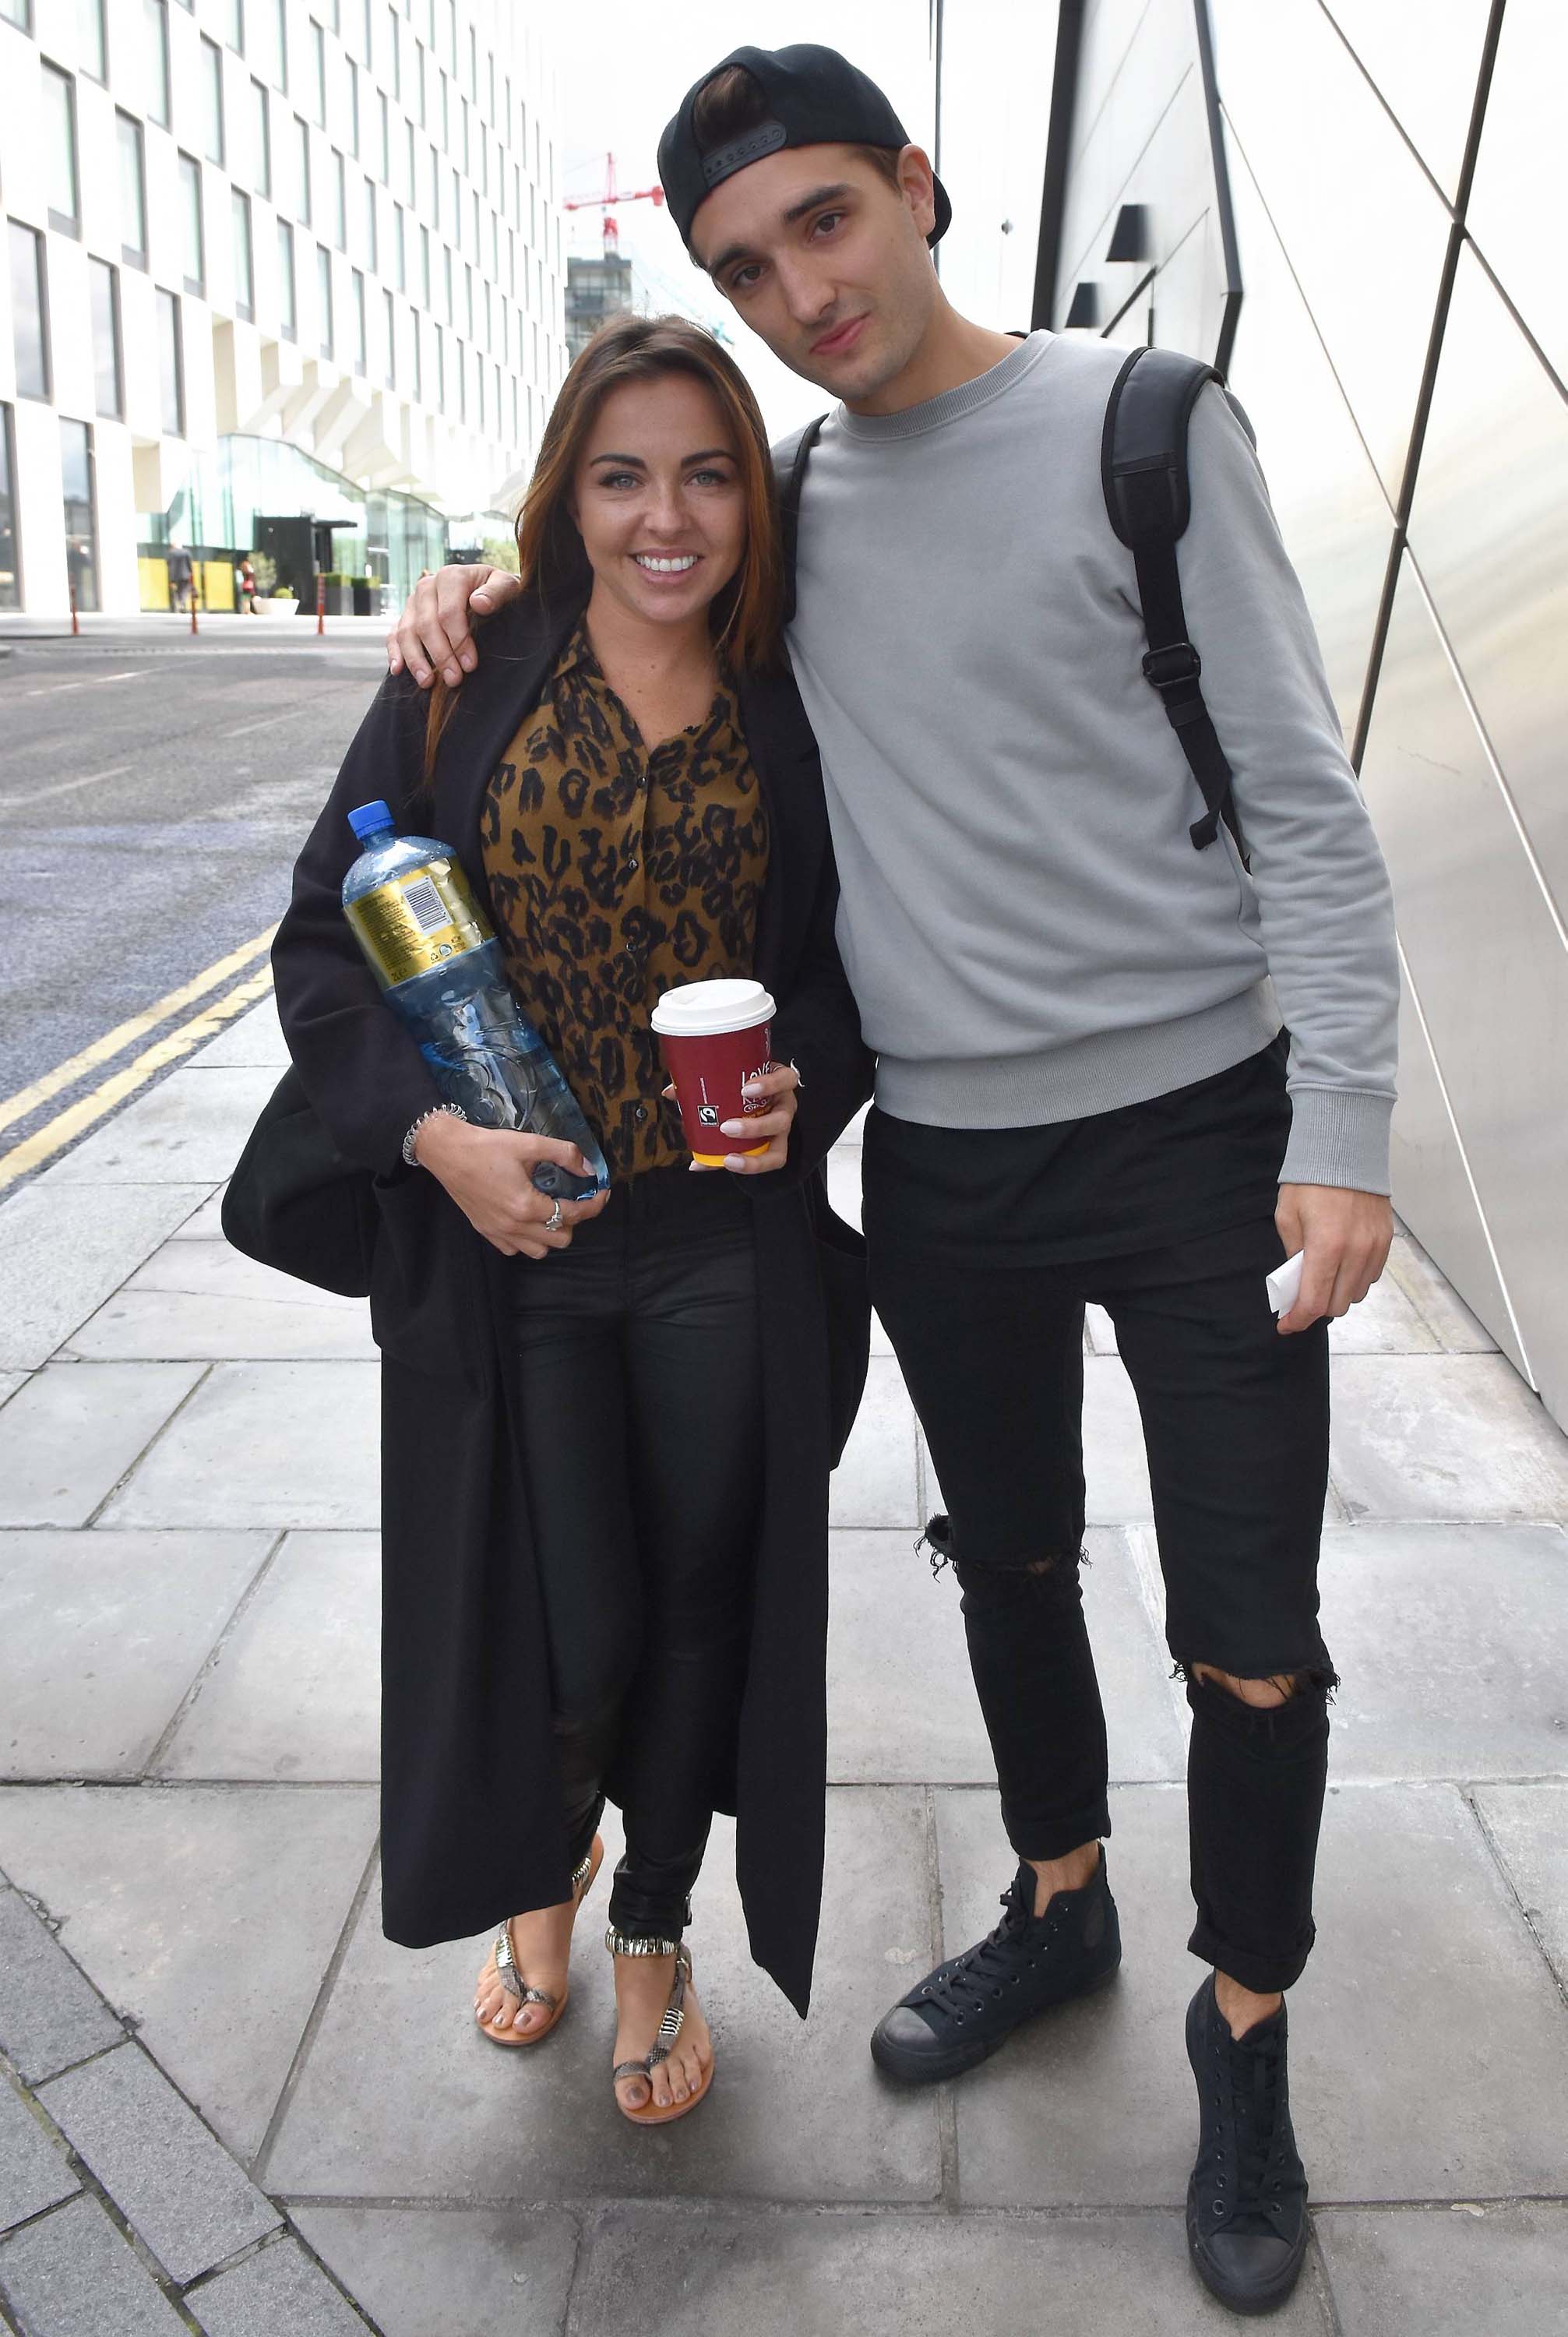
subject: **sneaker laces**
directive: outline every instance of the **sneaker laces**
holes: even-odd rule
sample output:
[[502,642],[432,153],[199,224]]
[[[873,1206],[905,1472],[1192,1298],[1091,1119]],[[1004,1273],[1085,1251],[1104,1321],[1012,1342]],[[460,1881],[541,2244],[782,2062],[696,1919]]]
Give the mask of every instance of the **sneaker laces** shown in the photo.
[[[1222,2022],[1215,2055],[1224,2115],[1224,2095],[1228,2092],[1230,2115],[1225,2120],[1234,2152],[1235,2195],[1224,2204],[1227,2226],[1244,2234],[1278,2233],[1278,2220],[1298,2186],[1293,2176],[1288,2180],[1281,2167],[1282,2146],[1289,2128],[1280,2119],[1284,2053],[1278,2036],[1255,2046],[1230,2038]],[[1216,2179],[1223,2186],[1223,2172]]]
[[962,2020],[967,2012],[984,2009],[984,1991],[999,1994],[999,1984],[1014,1977],[1016,1941],[1032,1919],[1032,1911],[1025,1906],[1022,1877],[1018,1877],[1000,1899],[1004,1919],[986,1938],[961,1954],[926,1985],[921,2000]]

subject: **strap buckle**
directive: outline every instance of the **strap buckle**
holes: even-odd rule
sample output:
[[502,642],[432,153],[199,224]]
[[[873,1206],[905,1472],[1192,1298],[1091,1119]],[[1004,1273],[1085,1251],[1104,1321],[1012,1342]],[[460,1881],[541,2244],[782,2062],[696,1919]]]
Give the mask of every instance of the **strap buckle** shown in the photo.
[[1201,673],[1201,659],[1195,647],[1190,640],[1183,639],[1178,642],[1147,651],[1141,661],[1146,680],[1161,693],[1196,681]]

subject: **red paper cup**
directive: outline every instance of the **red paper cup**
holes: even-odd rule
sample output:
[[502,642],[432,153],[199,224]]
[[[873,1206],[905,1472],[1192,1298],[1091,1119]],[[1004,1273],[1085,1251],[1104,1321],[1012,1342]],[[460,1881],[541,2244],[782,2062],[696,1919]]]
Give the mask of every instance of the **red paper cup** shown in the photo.
[[719,1166],[730,1155],[759,1153],[768,1146],[722,1133],[721,1122],[757,1116],[769,1108],[765,1100],[742,1097],[742,1082],[760,1073],[769,1063],[774,999],[755,981],[727,979],[685,984],[662,994],[651,1019],[678,1096],[685,1138],[695,1159],[705,1166]]

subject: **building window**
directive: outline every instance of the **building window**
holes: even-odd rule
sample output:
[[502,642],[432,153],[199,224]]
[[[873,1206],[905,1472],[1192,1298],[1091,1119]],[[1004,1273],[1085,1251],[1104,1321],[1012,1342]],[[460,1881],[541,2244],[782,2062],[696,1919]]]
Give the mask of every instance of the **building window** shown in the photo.
[[351,271],[354,339],[353,349],[353,371],[363,376],[367,371],[367,336],[365,278],[358,269]]
[[427,52],[422,45],[416,48],[416,118],[421,128],[426,127],[427,110],[427,90],[426,86]]
[[309,27],[312,56],[312,84],[314,116],[317,125],[325,129],[327,117],[327,84],[325,35],[321,25],[312,20]]
[[201,176],[200,162],[182,152],[178,157],[183,280],[185,292],[199,297],[205,297],[205,265]]
[[41,72],[45,157],[45,193],[50,227],[75,237],[81,230],[76,143],[75,94],[72,77],[45,62]]
[[263,82],[253,79],[250,83],[250,106],[251,181],[256,192],[268,200],[272,195],[272,172],[268,93]]
[[415,404],[423,404],[422,322],[418,315],[412,315],[411,319],[413,369],[412,395]]
[[368,269],[373,274],[379,274],[377,194],[374,181],[368,176],[363,182],[365,259]]
[[455,323],[454,276],[453,254],[450,246],[443,246],[443,256],[446,321],[449,328]]
[[51,396],[44,235],[40,232],[13,220],[10,226],[11,283],[17,395],[42,399]]
[[291,226],[280,218],[277,222],[279,254],[279,315],[281,337],[291,342],[297,339],[297,304],[294,237]]
[[118,272],[111,264],[95,259],[89,260],[90,292],[95,384],[95,406],[98,416],[113,419],[123,419],[123,372]]
[[9,405],[0,406],[0,608],[15,610],[21,606],[21,596],[15,503],[15,467],[13,411]]
[[251,203],[248,195],[236,188],[231,190],[234,279],[236,315],[249,322],[254,316],[254,277]]
[[158,323],[161,425],[165,435],[184,436],[185,428],[185,407],[180,299],[173,294],[159,288],[156,297]]
[[238,54],[244,55],[245,49],[244,0],[227,0],[224,10],[225,24],[225,36],[230,46]]
[[310,225],[312,216],[311,202],[310,138],[309,126],[300,117],[294,117],[294,127],[296,134],[294,142],[295,169],[294,208],[296,216],[301,224]]
[[29,35],[32,31],[32,13],[30,0],[0,0],[0,18],[13,24]]
[[393,205],[394,230],[394,272],[396,287],[400,291],[407,291],[407,215],[400,206]]
[[438,324],[433,328],[435,339],[436,360],[436,410],[444,415],[446,408],[446,347],[444,330]]
[[347,215],[346,165],[344,157],[334,151],[332,181],[333,200],[333,240],[339,252],[347,252]]
[[427,314],[431,308],[431,290],[430,237],[428,229],[421,225],[419,233],[421,307]]
[[121,220],[123,260],[142,269],[146,266],[146,211],[142,130],[139,122],[117,111],[116,124],[120,170]]
[[203,36],[201,44],[201,91],[206,158],[221,166],[225,157],[222,54],[219,45]]
[[251,0],[252,12],[250,24],[251,62],[272,85],[282,92],[288,88],[285,0]]
[[321,354],[329,358],[333,357],[335,345],[331,255],[325,247],[318,246],[318,288],[319,316],[319,337]]
[[351,58],[348,63],[350,126],[349,149],[357,158],[360,155],[361,137],[359,73],[358,66]]
[[63,513],[69,581],[74,606],[83,612],[98,610],[92,426],[80,421],[61,419],[60,431],[63,486]]
[[78,27],[79,69],[102,84],[108,81],[105,0],[78,0],[77,13]]
[[390,185],[390,121],[388,102],[385,93],[378,93],[378,152],[379,175],[384,184]]
[[400,25],[396,9],[388,6],[386,13],[388,36],[387,57],[392,96],[401,102]]
[[146,112],[151,119],[167,128],[171,119],[169,25],[165,0],[142,0],[146,42]]
[[385,340],[386,344],[385,376],[387,387],[396,387],[396,314],[393,296],[390,291],[383,291]]

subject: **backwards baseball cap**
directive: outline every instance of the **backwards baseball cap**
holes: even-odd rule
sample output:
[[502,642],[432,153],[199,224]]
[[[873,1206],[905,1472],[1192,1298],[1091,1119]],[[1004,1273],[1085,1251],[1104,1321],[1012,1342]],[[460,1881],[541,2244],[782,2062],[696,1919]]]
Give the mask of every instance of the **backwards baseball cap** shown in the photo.
[[[912,142],[884,92],[838,53],[822,45],[800,44],[772,52],[750,46],[738,47],[691,88],[659,142],[659,171],[669,209],[688,248],[694,216],[710,193],[731,175],[776,151],[832,142],[899,149]],[[760,85],[768,108],[766,118],[731,142],[705,155],[700,151],[692,126],[699,94],[720,73],[736,66],[746,68]],[[951,202],[939,180],[936,183],[936,223],[926,241],[935,246],[951,223]]]

